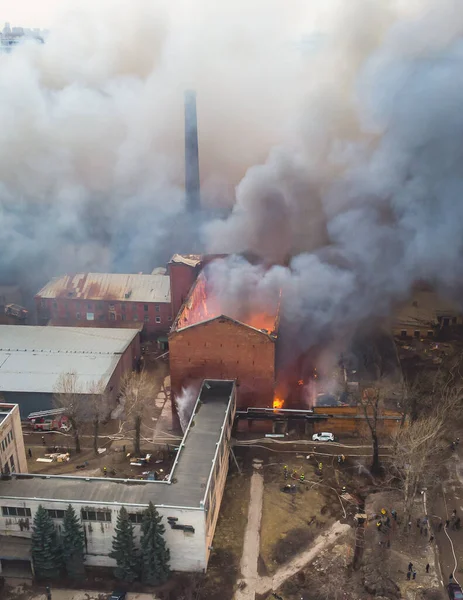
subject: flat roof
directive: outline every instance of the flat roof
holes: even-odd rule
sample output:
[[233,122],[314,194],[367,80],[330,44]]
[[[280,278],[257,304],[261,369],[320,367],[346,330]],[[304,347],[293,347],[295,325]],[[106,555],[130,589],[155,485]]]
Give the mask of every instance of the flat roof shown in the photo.
[[192,255],[194,254],[188,255],[174,254],[171,259],[169,263],[177,263],[184,264],[191,267],[195,267],[199,265],[202,259],[201,255]]
[[395,313],[394,320],[396,327],[405,326],[429,327],[430,328],[438,324],[438,317],[450,317],[462,315],[463,310],[457,303],[442,297],[437,292],[430,290],[415,290],[407,302],[401,305]]
[[0,391],[19,392],[53,393],[57,381],[62,372],[77,371],[80,381],[84,386],[96,380],[101,380],[107,384],[119,361],[121,356],[139,332],[138,329],[52,327],[0,325]]
[[170,289],[170,276],[161,274],[136,274],[80,273],[73,275],[65,275],[54,278],[39,291],[36,296],[42,298],[61,298],[91,300],[101,300],[123,302],[152,302],[167,303],[171,302]]
[[123,481],[106,478],[81,478],[72,476],[14,475],[9,479],[0,479],[0,499],[30,499],[81,503],[89,505],[103,505],[121,504],[146,506],[151,500],[155,505],[184,508],[200,508],[205,495],[210,474],[215,465],[215,458],[224,425],[232,406],[235,381],[224,381],[206,380],[203,384],[194,409],[193,415],[183,439],[171,476],[171,483],[130,480]]

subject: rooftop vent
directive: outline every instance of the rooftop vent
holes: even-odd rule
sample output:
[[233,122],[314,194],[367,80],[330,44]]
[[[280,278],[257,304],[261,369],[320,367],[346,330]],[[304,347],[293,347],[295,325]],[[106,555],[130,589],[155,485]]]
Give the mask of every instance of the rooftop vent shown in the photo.
[[125,297],[126,299],[130,298],[131,294],[132,294],[132,290],[129,290],[129,291],[125,293]]

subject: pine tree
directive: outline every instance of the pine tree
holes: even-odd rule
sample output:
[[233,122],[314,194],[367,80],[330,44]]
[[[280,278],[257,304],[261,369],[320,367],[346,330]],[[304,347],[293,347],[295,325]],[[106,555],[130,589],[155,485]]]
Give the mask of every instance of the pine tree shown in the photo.
[[112,545],[113,549],[109,556],[116,560],[117,566],[114,572],[117,578],[130,583],[134,581],[138,575],[138,553],[135,544],[133,526],[126,510],[123,506],[118,514],[116,527]]
[[31,549],[33,563],[36,577],[40,579],[59,578],[62,563],[61,556],[61,549],[53,522],[46,509],[40,504],[34,518],[32,530]]
[[72,506],[70,504],[65,512],[63,524],[62,545],[62,551],[64,564],[68,575],[72,578],[77,578],[83,576],[85,572],[84,562],[85,544],[84,534],[82,526]]
[[166,545],[163,535],[165,532],[165,527],[161,522],[162,518],[151,501],[148,507],[144,513],[141,528],[142,532],[141,541],[141,574],[143,582],[150,585],[158,585],[163,583],[169,578],[170,572],[170,552]]

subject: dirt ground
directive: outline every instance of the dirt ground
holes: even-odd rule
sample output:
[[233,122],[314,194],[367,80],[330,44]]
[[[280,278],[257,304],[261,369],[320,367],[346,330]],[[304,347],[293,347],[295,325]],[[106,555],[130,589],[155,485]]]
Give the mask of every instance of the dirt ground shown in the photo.
[[[307,461],[306,455],[284,455],[272,453],[268,458],[268,463],[264,465],[264,497],[261,530],[261,539],[259,563],[259,575],[271,575],[284,563],[302,550],[307,548],[312,540],[333,523],[335,519],[341,512],[341,507],[335,492],[329,486],[327,470],[321,480],[316,474],[317,461],[312,458]],[[282,487],[288,483],[295,483],[296,493],[282,493]],[[289,477],[285,481],[284,470],[285,463],[288,468]],[[305,479],[304,483],[299,482],[300,473],[304,473]]]
[[225,489],[220,513],[213,543],[213,548],[207,572],[202,582],[198,585],[197,600],[230,600],[233,596],[234,588],[239,575],[239,568],[247,519],[247,510],[249,498],[249,490],[251,473],[246,469],[241,476],[233,470],[228,478]]

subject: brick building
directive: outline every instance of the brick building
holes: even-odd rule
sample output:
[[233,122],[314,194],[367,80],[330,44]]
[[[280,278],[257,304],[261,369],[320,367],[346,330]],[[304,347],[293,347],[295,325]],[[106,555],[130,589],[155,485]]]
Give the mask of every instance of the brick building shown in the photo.
[[174,323],[169,339],[171,383],[174,396],[181,394],[182,390],[191,387],[197,389],[203,379],[228,379],[237,381],[237,408],[244,408],[249,406],[272,407],[275,385],[275,360],[278,320],[277,309],[273,315],[264,314],[240,316],[222,314],[219,306],[207,294],[207,281],[203,272],[196,281]]
[[171,303],[170,276],[163,274],[120,274],[83,273],[75,275],[65,275],[53,279],[42,288],[35,297],[39,325],[106,327],[143,327],[143,332],[149,335],[166,333],[170,328],[173,320]]

